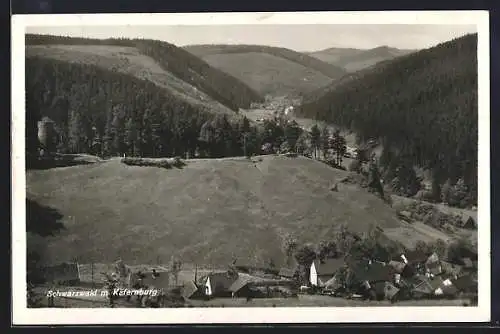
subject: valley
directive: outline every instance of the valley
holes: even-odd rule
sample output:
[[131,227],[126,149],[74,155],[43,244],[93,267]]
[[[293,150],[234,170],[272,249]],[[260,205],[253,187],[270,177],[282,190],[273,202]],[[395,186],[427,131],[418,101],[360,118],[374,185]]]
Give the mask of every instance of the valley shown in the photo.
[[[181,291],[194,282],[194,291],[210,284],[210,275],[236,271],[241,290],[250,275],[253,284],[278,285],[283,280],[293,285],[292,294],[303,285],[312,290],[291,301],[273,300],[267,287],[267,296],[253,306],[344,306],[359,305],[351,299],[361,288],[356,280],[346,299],[327,297],[326,282],[315,281],[311,272],[315,261],[340,260],[359,274],[358,262],[382,263],[386,271],[391,261],[414,268],[400,256],[415,251],[461,267],[461,274],[475,276],[467,259],[477,265],[477,177],[477,113],[473,48],[476,37],[469,35],[426,50],[405,50],[382,46],[371,50],[330,48],[306,54],[289,49],[258,45],[193,45],[178,47],[165,41],[134,39],[93,39],[35,35],[26,36],[26,160],[27,248],[30,273],[63,263],[76,263],[79,281],[94,285],[102,273],[114,271],[112,264],[119,259],[128,265],[127,285],[138,270],[149,272],[152,268],[175,277],[175,286],[169,280],[161,289]],[[215,295],[208,301],[191,302],[195,306],[246,306],[241,300],[221,301]],[[281,268],[295,272],[291,277],[280,275]],[[404,288],[386,277],[382,281]],[[221,293],[227,297],[229,286]],[[197,282],[198,274],[206,281]],[[436,275],[452,275],[444,271]]]

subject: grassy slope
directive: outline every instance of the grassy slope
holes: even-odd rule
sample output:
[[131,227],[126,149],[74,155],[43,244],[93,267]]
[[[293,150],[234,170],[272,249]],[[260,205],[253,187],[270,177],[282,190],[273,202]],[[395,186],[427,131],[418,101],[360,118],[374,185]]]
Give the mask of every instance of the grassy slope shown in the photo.
[[269,94],[273,95],[305,93],[323,86],[342,76],[345,72],[342,68],[326,63],[316,58],[287,49],[274,47],[254,45],[193,45],[185,47],[186,50],[202,58],[214,67],[218,68],[238,78],[262,94]]
[[211,66],[218,68],[234,76],[262,94],[278,95],[306,93],[329,84],[333,80],[319,72],[294,62],[265,53],[249,52],[251,53],[231,54],[222,54],[205,56],[203,59],[208,62]]
[[384,46],[366,50],[354,49],[332,48],[314,52],[308,54],[323,61],[343,68],[349,72],[354,72],[374,65],[379,62],[392,59],[414,52],[414,50],[398,49]]
[[111,262],[120,256],[129,264],[151,263],[159,260],[165,263],[174,254],[179,255],[185,263],[227,265],[234,255],[243,259],[250,257],[265,263],[271,258],[279,265],[284,259],[281,249],[281,238],[286,233],[293,233],[303,242],[317,242],[332,235],[336,227],[343,222],[356,232],[367,231],[372,223],[385,228],[400,226],[393,211],[378,198],[354,186],[340,185],[340,192],[329,192],[330,185],[347,174],[318,162],[303,158],[264,157],[262,162],[253,163],[243,159],[208,160],[192,161],[183,169],[166,170],[155,168],[129,167],[116,160],[89,165],[27,172],[27,197],[41,203],[55,208],[62,212],[65,229],[57,236],[48,238],[47,261],[54,262],[69,260],[78,255],[80,262]]
[[232,110],[212,98],[200,90],[186,82],[178,78],[171,73],[162,69],[153,59],[140,53],[136,48],[131,47],[100,45],[29,45],[26,49],[26,57],[39,56],[70,62],[96,65],[105,69],[117,71],[121,73],[127,74],[141,79],[150,81],[161,87],[166,89],[176,96],[192,104],[205,107],[213,111],[234,114]]

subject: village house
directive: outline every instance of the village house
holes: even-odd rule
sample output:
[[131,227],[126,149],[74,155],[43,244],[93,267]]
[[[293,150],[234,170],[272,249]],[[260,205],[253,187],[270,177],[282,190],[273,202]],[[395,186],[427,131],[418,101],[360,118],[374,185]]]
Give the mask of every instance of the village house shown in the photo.
[[459,221],[459,227],[466,229],[477,229],[477,224],[474,218],[470,216],[466,215],[463,215]]
[[182,291],[182,295],[184,299],[197,299],[203,297],[204,295],[199,286],[193,281],[187,281],[183,286]]
[[203,281],[204,281],[203,286],[205,295],[211,298],[216,297],[226,297],[231,296],[231,292],[229,289],[233,283],[237,280],[239,276],[238,274],[234,275],[228,272],[223,272],[221,273],[213,273],[206,276]]
[[329,280],[333,277],[338,270],[344,266],[344,259],[327,259],[323,261],[317,259],[312,262],[310,268],[309,282],[312,286],[316,286],[321,287]]
[[249,276],[244,276],[240,275],[237,280],[232,283],[228,289],[231,294],[232,298],[239,297],[247,297],[252,295],[252,291],[250,288],[250,284],[252,280]]
[[411,277],[415,275],[415,272],[413,268],[403,262],[399,261],[393,261],[395,260],[388,262],[388,266],[392,267],[392,268],[394,272],[394,282],[398,284],[399,284],[399,280],[402,278],[407,278]]
[[436,253],[432,253],[428,258],[425,264],[426,272],[427,275],[432,277],[443,273],[441,262],[440,263],[439,257]]
[[414,250],[416,251],[409,251],[403,254],[401,254],[401,258],[405,264],[409,265],[415,269],[415,271],[419,272],[423,270],[425,273],[425,264],[428,260],[428,256],[422,252],[420,251]]
[[350,284],[354,287],[362,287],[368,290],[372,288],[372,284],[379,282],[391,282],[393,279],[394,271],[391,266],[386,265],[382,263],[378,262],[369,261],[368,263],[361,263],[351,269],[351,273]]
[[295,277],[296,271],[295,269],[283,268],[281,268],[278,274],[279,277],[285,279],[292,279]]

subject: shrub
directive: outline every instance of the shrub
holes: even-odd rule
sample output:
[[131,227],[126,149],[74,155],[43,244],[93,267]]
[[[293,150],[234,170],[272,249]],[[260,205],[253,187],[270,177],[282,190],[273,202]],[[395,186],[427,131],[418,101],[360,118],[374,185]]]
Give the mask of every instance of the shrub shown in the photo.
[[462,258],[468,257],[473,260],[477,260],[477,252],[471,241],[465,238],[460,239],[456,240],[448,245],[447,253],[448,261],[458,263]]
[[179,157],[176,157],[172,159],[154,159],[132,158],[122,158],[121,161],[123,163],[130,166],[155,167],[167,169],[171,169],[173,167],[180,168],[185,166],[185,162]]

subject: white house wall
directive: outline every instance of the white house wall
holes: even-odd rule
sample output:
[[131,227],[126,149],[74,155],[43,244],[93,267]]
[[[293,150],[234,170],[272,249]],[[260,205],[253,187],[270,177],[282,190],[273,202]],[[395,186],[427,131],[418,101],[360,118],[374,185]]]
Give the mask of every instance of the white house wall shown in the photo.
[[211,296],[212,294],[211,286],[210,277],[208,277],[205,284],[205,293],[207,296]]
[[316,269],[314,263],[312,263],[310,270],[310,281],[311,285],[316,286],[318,285],[318,278]]

